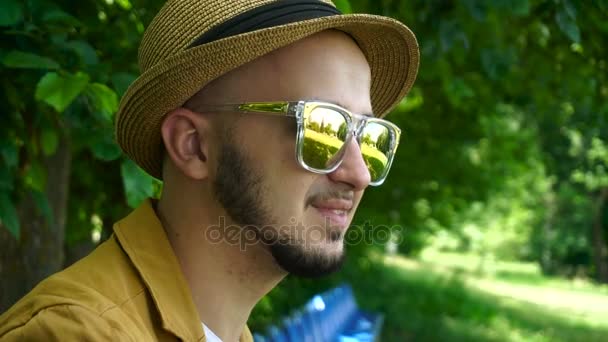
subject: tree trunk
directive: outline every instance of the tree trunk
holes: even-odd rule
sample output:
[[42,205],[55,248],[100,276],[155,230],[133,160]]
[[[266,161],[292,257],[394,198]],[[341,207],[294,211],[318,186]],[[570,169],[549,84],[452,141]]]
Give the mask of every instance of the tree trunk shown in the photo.
[[544,198],[545,208],[545,216],[542,228],[541,252],[540,259],[540,263],[543,273],[547,274],[551,274],[555,273],[555,264],[551,247],[551,236],[554,224],[557,208],[556,197],[552,189]]
[[600,188],[600,193],[596,200],[593,221],[592,233],[594,262],[596,269],[597,280],[602,283],[608,283],[608,249],[604,235],[603,226],[603,215],[605,202],[608,197],[608,187]]
[[71,162],[71,153],[68,138],[61,134],[57,149],[54,155],[44,160],[44,165],[47,171],[47,178],[46,195],[53,217],[53,222],[48,222],[40,212],[31,194],[27,193],[17,207],[21,225],[21,237],[18,242],[3,226],[0,230],[0,280],[0,313],[5,311],[39,282],[46,277],[62,268],[64,259],[63,248]]

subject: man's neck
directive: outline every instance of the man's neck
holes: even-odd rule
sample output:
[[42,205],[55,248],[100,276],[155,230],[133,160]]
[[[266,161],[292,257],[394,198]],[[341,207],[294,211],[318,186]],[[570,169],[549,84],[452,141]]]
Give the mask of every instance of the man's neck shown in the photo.
[[219,229],[220,215],[210,215],[222,211],[218,208],[209,208],[208,213],[204,210],[173,205],[167,201],[160,200],[157,206],[157,213],[162,223],[191,291],[193,300],[202,322],[224,341],[237,341],[255,304],[279,282],[286,274],[277,266],[268,250],[261,243],[245,245],[240,244],[243,240],[237,237],[228,241],[223,238],[218,238],[218,232],[225,233],[225,225]]

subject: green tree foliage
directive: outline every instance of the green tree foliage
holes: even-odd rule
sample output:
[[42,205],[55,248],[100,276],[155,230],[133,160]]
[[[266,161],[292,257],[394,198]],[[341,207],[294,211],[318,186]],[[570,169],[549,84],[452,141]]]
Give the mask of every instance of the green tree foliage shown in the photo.
[[0,31],[2,35],[0,46],[1,103],[3,123],[0,136],[0,220],[3,227],[0,231],[0,242],[5,250],[1,260],[2,278],[11,280],[2,284],[0,309],[4,308],[45,276],[59,269],[64,263],[64,245],[68,248],[80,242],[91,242],[92,218],[100,218],[108,233],[113,221],[128,211],[127,204],[134,206],[144,197],[152,195],[159,186],[123,156],[113,139],[113,118],[117,110],[119,98],[137,73],[135,56],[144,25],[161,5],[160,1],[135,4],[141,9],[135,11],[129,1],[91,1],[81,2],[36,0],[26,1],[7,0],[0,4]]
[[[353,10],[388,14],[408,23],[418,37],[422,53],[419,78],[411,94],[388,118],[398,123],[404,132],[397,159],[384,189],[368,191],[360,219],[399,223],[405,226],[408,232],[400,250],[410,253],[418,251],[441,236],[456,236],[455,245],[465,249],[475,239],[482,249],[502,247],[503,251],[511,250],[514,257],[528,257],[552,265],[544,270],[552,272],[571,268],[573,260],[579,260],[588,273],[594,273],[600,260],[607,261],[605,253],[593,262],[588,258],[576,258],[582,248],[589,257],[593,246],[607,245],[599,233],[592,234],[594,216],[604,216],[605,208],[598,203],[600,188],[585,186],[583,179],[596,183],[602,176],[602,163],[598,157],[573,156],[571,152],[571,129],[579,132],[582,151],[588,151],[594,140],[604,143],[608,137],[606,101],[606,48],[608,6],[606,2],[542,1],[446,1],[351,1]],[[572,249],[561,246],[560,236],[576,236]],[[519,248],[506,248],[515,242]],[[578,198],[587,198],[584,206]],[[607,232],[604,224],[599,231]]]
[[344,141],[345,140],[348,133],[347,129],[347,125],[346,123],[342,123],[339,127],[336,136],[342,141]]

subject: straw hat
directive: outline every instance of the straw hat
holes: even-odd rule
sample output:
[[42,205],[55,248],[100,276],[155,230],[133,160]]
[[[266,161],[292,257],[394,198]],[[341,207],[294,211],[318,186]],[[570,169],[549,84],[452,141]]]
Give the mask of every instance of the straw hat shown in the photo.
[[416,77],[419,60],[419,50],[415,36],[406,26],[395,20],[385,17],[363,14],[342,15],[329,0],[169,0],[158,13],[145,32],[139,48],[139,65],[142,75],[132,83],[122,98],[116,120],[116,138],[123,151],[150,175],[160,179],[162,175],[162,141],[160,128],[165,114],[180,106],[207,84],[223,74],[270,52],[323,30],[336,29],[347,33],[356,41],[366,57],[372,73],[371,98],[372,107],[378,117],[383,117],[408,93]]

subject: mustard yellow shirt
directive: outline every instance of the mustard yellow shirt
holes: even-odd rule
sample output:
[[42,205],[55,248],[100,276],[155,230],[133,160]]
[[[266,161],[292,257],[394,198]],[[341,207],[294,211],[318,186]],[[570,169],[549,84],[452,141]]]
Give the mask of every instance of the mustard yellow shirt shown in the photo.
[[[164,231],[149,201],[145,202],[125,218],[114,225],[114,234],[86,257],[68,268],[44,280],[0,317],[0,341],[205,341],[204,332],[189,289]],[[254,341],[250,332],[246,326],[240,337],[241,342]]]

